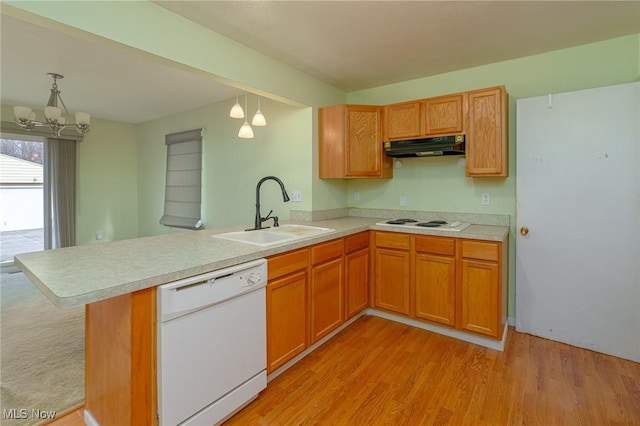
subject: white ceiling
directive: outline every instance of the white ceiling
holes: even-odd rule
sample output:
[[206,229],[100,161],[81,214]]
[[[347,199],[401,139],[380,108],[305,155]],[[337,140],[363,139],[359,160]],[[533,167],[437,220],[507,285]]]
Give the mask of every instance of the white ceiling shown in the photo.
[[[479,1],[162,1],[155,3],[182,16],[346,91],[359,90],[525,56],[640,32],[640,2],[592,1],[513,1],[507,2]],[[3,14],[1,22],[1,99],[3,104],[19,104],[40,107],[46,102],[51,81],[45,73],[56,72],[66,76],[59,84],[67,107],[73,111],[84,110],[99,118],[136,123],[184,111],[233,97],[236,89],[217,83],[212,76],[197,74],[147,55],[109,43],[83,39],[29,24]]]

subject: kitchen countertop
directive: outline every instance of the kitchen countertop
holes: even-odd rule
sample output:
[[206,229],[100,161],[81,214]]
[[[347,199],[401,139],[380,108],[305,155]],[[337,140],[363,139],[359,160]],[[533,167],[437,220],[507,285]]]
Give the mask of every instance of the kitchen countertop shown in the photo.
[[93,244],[15,255],[16,264],[35,285],[46,295],[55,306],[63,308],[80,306],[222,268],[368,230],[375,230],[496,241],[505,241],[509,228],[505,226],[473,225],[459,232],[449,232],[374,225],[385,219],[361,217],[342,217],[342,218],[310,222],[290,222],[335,229],[335,231],[271,247],[261,247],[213,238],[215,234],[245,229],[241,227],[175,233],[161,236],[145,237],[99,244]]

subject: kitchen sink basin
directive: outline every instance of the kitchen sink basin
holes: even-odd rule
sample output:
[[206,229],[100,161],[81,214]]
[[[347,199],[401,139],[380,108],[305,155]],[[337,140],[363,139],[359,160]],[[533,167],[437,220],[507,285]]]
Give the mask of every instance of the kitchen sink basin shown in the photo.
[[215,235],[212,237],[264,247],[290,242],[332,231],[334,229],[302,225],[287,224],[279,227],[252,231],[243,231],[231,232]]

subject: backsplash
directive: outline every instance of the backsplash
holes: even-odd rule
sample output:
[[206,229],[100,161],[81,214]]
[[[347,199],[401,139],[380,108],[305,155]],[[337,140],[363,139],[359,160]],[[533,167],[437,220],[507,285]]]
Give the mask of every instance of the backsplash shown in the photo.
[[464,213],[454,212],[443,212],[421,211],[382,209],[374,209],[347,208],[343,209],[337,209],[313,211],[307,211],[291,210],[290,215],[290,220],[294,222],[299,221],[316,221],[334,219],[347,216],[358,217],[365,217],[386,219],[399,218],[409,218],[416,219],[420,221],[439,220],[444,220],[448,222],[453,222],[457,221],[468,223],[483,225],[506,226],[510,226],[510,216],[499,214]]

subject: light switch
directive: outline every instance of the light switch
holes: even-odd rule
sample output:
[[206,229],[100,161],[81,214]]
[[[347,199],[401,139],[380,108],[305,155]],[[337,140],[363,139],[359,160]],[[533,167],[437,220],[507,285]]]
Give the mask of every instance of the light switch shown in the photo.
[[400,206],[406,206],[406,197],[404,196],[400,196],[400,200],[399,202]]
[[291,192],[291,201],[294,202],[301,202],[302,200],[302,198],[301,191],[295,190]]

